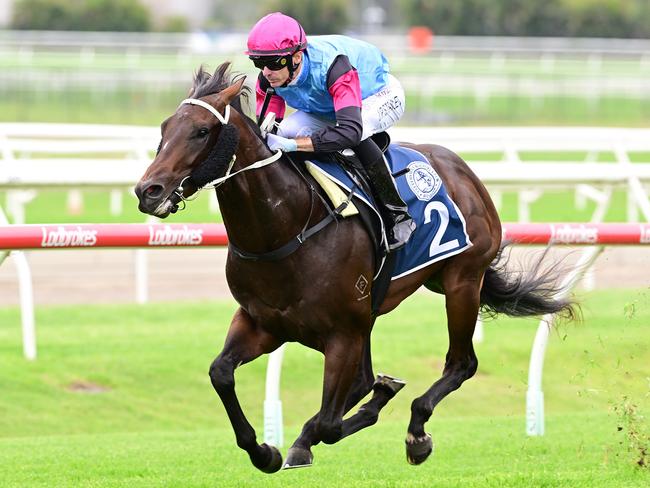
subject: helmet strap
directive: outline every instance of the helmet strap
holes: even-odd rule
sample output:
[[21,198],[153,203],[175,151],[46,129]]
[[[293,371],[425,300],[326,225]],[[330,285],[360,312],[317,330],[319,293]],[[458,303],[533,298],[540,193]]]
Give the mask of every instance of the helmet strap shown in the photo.
[[294,80],[295,73],[302,63],[302,61],[294,64],[293,59],[293,54],[289,55],[291,57],[287,66],[289,73],[289,77],[286,82],[281,86],[284,87],[288,86],[288,84]]

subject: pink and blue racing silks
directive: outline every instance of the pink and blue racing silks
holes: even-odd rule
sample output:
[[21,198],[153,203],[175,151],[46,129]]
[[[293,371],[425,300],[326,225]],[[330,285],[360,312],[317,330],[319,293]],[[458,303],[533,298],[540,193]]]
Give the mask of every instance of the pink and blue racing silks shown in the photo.
[[[329,152],[356,146],[360,142],[362,133],[361,104],[362,100],[380,91],[386,85],[389,71],[388,62],[379,49],[371,44],[344,36],[334,35],[330,36],[310,36],[307,49],[303,53],[302,68],[297,78],[285,87],[276,88],[276,92],[269,104],[268,111],[274,111],[278,119],[284,118],[285,103],[295,109],[336,123],[336,125],[315,132],[311,135],[315,151]],[[256,88],[257,114],[259,115],[269,83],[260,72]]]

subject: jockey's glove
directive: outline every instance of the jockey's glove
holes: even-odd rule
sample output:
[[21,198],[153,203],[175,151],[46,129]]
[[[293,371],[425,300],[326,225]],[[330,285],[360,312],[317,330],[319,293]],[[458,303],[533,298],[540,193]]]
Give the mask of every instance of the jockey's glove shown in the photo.
[[268,146],[270,150],[275,151],[280,150],[284,152],[292,152],[297,151],[297,143],[295,139],[286,138],[269,133],[266,140]]

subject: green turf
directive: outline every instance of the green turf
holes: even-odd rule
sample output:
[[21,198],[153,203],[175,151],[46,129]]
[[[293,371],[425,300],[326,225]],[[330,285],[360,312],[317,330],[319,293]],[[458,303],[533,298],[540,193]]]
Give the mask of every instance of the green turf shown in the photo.
[[[39,358],[31,364],[22,358],[18,309],[0,309],[0,479],[3,486],[555,486],[647,486],[650,481],[649,469],[634,467],[650,444],[648,424],[641,416],[650,414],[650,293],[647,289],[591,292],[583,297],[584,323],[559,327],[551,336],[544,373],[547,419],[545,437],[529,438],[524,435],[524,404],[530,348],[537,322],[533,320],[501,320],[486,324],[486,340],[477,346],[479,373],[440,405],[428,425],[437,446],[435,455],[419,468],[405,464],[403,442],[411,399],[425,390],[440,372],[447,342],[442,299],[430,294],[415,295],[389,316],[381,318],[373,334],[374,369],[407,379],[407,387],[386,407],[378,424],[334,446],[316,446],[314,468],[269,475],[258,473],[235,444],[224,410],[210,385],[206,369],[221,347],[234,303],[161,304],[120,306],[42,307],[37,310]],[[308,415],[319,407],[322,363],[320,354],[292,343],[287,349],[281,387],[287,440],[294,438]],[[261,436],[265,361],[260,359],[239,369],[236,377],[241,403]],[[102,387],[99,393],[74,392],[74,385]]]

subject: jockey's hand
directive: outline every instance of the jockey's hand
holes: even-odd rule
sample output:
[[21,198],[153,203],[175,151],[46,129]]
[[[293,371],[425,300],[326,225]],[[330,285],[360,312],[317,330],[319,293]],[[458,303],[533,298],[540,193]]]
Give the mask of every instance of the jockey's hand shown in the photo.
[[268,146],[270,150],[275,151],[280,150],[284,152],[292,152],[297,151],[297,143],[295,139],[286,138],[269,133],[266,140]]

